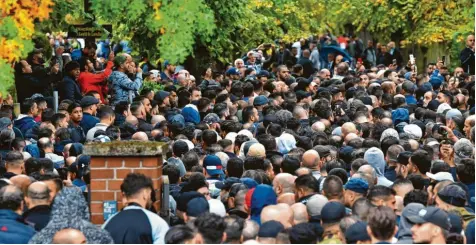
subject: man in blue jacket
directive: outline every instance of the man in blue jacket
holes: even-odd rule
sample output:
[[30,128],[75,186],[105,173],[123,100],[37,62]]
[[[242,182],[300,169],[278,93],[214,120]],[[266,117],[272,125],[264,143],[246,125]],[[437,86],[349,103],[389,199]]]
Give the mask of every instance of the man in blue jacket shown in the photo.
[[99,123],[99,119],[95,116],[97,111],[97,104],[99,104],[99,100],[96,98],[92,96],[86,96],[81,99],[81,104],[83,115],[80,125],[82,127],[85,134],[98,123]]
[[80,66],[78,62],[74,61],[73,61],[66,64],[65,69],[65,76],[63,79],[63,81],[58,84],[58,89],[61,100],[69,99],[70,100],[75,101],[79,103],[83,97],[80,90],[79,86],[76,82],[79,76],[80,72]]
[[39,112],[38,107],[34,100],[32,99],[28,99],[24,100],[20,108],[21,109],[21,113],[15,121],[14,123],[14,127],[18,128],[21,132],[24,136],[25,135],[27,131],[33,127],[36,123],[34,120],[34,117],[38,116]]
[[142,78],[142,70],[139,68],[137,68],[137,73],[135,73],[135,77],[134,81],[128,78],[125,72],[129,70],[132,59],[130,56],[131,55],[123,54],[115,57],[114,62],[116,69],[117,70],[113,71],[109,78],[110,82],[110,92],[112,96],[111,103],[112,105],[116,105],[121,101],[129,101],[129,92],[132,92],[132,96],[134,99],[136,93],[142,86],[143,81]]
[[23,194],[21,190],[17,187],[13,185],[7,185],[0,189],[0,244],[27,244],[28,242],[35,233],[35,230],[21,221],[21,216],[23,208]]

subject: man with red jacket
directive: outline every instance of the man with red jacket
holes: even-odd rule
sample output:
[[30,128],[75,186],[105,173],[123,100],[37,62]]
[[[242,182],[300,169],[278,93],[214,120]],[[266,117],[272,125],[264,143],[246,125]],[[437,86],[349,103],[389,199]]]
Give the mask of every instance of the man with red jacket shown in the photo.
[[94,73],[94,65],[89,58],[84,56],[79,60],[80,66],[80,74],[78,80],[82,93],[85,94],[89,92],[94,91],[98,92],[101,98],[101,103],[106,103],[104,96],[107,94],[107,84],[106,80],[112,72],[114,54],[115,53],[111,52],[106,67],[104,71],[100,73]]

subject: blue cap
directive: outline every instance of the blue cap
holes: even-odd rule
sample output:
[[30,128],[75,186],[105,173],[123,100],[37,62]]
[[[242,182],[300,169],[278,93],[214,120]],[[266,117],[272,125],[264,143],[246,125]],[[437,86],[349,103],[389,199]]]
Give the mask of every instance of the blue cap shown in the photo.
[[217,114],[213,113],[210,113],[206,115],[203,119],[204,122],[208,124],[217,123],[219,123],[221,121],[219,116]]
[[341,221],[340,220],[346,216],[346,212],[345,207],[342,203],[338,202],[327,202],[329,203],[325,204],[321,211],[321,221],[325,224],[337,223]]
[[408,220],[415,224],[418,224],[431,223],[442,228],[443,229],[447,231],[449,231],[450,227],[451,227],[449,218],[447,212],[443,210],[436,207],[425,207],[419,211],[417,215],[408,216]]
[[92,96],[85,96],[81,99],[80,103],[82,108],[89,106],[97,104],[99,104],[99,100]]
[[442,84],[443,83],[443,79],[438,76],[434,76],[430,77],[429,83],[431,84],[434,90],[438,90]]
[[189,216],[193,217],[197,217],[202,214],[208,212],[209,212],[210,206],[209,208],[209,204],[206,198],[202,196],[198,197],[196,197],[192,199],[187,203],[186,214]]
[[223,168],[220,158],[219,158],[215,155],[207,155],[203,161],[203,166],[206,170],[209,175],[224,175]]
[[237,183],[241,183],[240,179],[236,177],[229,177],[224,181],[216,182],[215,185],[216,188],[224,190],[230,190],[230,189],[233,185],[233,184]]
[[300,90],[295,93],[296,94],[296,98],[299,100],[301,100],[305,98],[310,97],[312,94],[311,93]]
[[204,197],[203,194],[200,193],[195,191],[187,191],[189,192],[184,192],[180,194],[176,201],[177,203],[177,210],[179,210],[183,212],[186,212],[187,210],[187,205],[189,201],[197,197]]
[[260,77],[265,77],[269,78],[270,74],[269,72],[265,70],[261,70],[257,75],[258,79]]
[[155,94],[154,99],[154,100],[158,101],[162,101],[167,97],[171,94],[170,93],[166,91],[160,90],[159,92]]
[[353,224],[348,228],[347,229],[345,233],[345,237],[347,244],[357,244],[358,241],[367,241],[371,240],[371,239],[367,232],[367,223],[362,221],[357,221],[357,222]]
[[250,189],[255,188],[258,184],[254,179],[248,178],[242,178],[239,180],[249,188],[247,189]]
[[283,225],[280,222],[273,220],[263,223],[260,227],[258,233],[258,237],[263,238],[276,238],[279,233],[285,229]]
[[240,73],[238,69],[234,67],[229,68],[226,72],[226,75],[240,75]]
[[164,63],[164,68],[166,68],[169,64],[170,66],[170,62],[167,60],[165,60]]
[[180,129],[181,128],[185,127],[185,121],[184,117],[180,114],[177,114],[172,116],[169,118],[170,125],[171,124],[177,125]]
[[260,96],[255,97],[253,101],[253,105],[256,106],[262,106],[267,104],[268,103],[268,99],[267,97],[263,95],[258,95]]
[[368,183],[365,179],[359,178],[352,178],[344,185],[344,189],[353,191],[358,193],[363,194],[367,193],[368,189],[369,188]]

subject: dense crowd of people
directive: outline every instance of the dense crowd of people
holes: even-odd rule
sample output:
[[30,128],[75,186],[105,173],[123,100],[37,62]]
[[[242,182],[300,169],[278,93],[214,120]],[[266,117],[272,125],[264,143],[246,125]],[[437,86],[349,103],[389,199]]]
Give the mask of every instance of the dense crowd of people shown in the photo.
[[[375,45],[369,40],[366,48],[358,37],[323,35],[288,44],[281,42],[260,45],[221,70],[208,66],[197,80],[185,68],[166,61],[160,66],[151,63],[144,52],[137,63],[126,49],[116,53],[103,42],[78,45],[77,41],[51,36],[53,57],[45,67],[44,49],[37,49],[15,65],[17,100],[20,104],[20,114],[14,113],[13,96],[2,97],[0,112],[0,243],[248,243],[306,243],[404,243],[474,243],[475,175],[475,112],[474,35],[467,36],[466,47],[461,53],[461,66],[451,70],[440,59],[417,70],[413,59],[406,63],[394,42]],[[124,206],[100,227],[90,223],[90,156],[83,154],[83,144],[112,141],[146,142],[151,141],[168,143],[169,147],[162,171],[170,180],[170,216],[165,220],[153,206],[155,190],[151,179],[143,174],[131,173],[125,177],[120,187]],[[59,95],[59,104],[55,104],[55,90]]]

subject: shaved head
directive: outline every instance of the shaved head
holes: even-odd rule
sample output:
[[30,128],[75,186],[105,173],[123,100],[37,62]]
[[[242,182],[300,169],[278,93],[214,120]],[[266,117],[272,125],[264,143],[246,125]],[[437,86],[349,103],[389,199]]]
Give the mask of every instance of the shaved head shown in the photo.
[[131,115],[130,115],[126,117],[126,122],[131,124],[135,126],[139,125],[138,124],[138,120],[135,116]]
[[292,227],[294,218],[293,210],[291,208],[288,204],[280,203],[281,204],[267,206],[262,210],[261,215],[261,222],[264,223],[272,220],[280,222],[286,229]]
[[86,244],[86,238],[82,232],[78,230],[74,229],[65,229],[58,231],[54,236],[52,242],[54,244]]
[[350,133],[346,135],[344,139],[344,143],[347,144],[349,144],[347,143],[353,139],[358,138],[360,137],[356,134],[354,133]]
[[301,203],[296,203],[292,205],[291,208],[293,210],[294,218],[294,225],[301,224],[299,223],[304,223],[308,222],[308,216],[307,209],[306,205],[305,205]]
[[305,152],[302,157],[302,166],[308,168],[312,170],[318,170],[318,165],[320,158],[320,157],[317,151],[312,149]]
[[47,184],[43,182],[39,181],[31,184],[28,188],[27,194],[25,200],[27,204],[29,209],[39,205],[48,205],[50,204],[49,199],[50,201],[50,191]]
[[11,183],[21,189],[23,193],[26,193],[27,190],[29,185],[31,184],[31,178],[26,175],[17,175],[11,178],[10,179]]
[[277,195],[278,196],[285,193],[294,193],[294,182],[296,178],[297,177],[288,173],[281,173],[277,175],[276,175],[274,179],[273,180],[273,188]]
[[140,141],[148,141],[148,137],[146,133],[144,132],[137,132],[135,133],[134,133],[131,139],[133,140]]
[[281,195],[280,195],[277,200],[277,203],[281,203],[289,205],[291,205],[295,204],[295,194],[291,193],[285,193]]
[[347,134],[352,133],[356,134],[357,133],[357,129],[354,123],[350,122],[346,122],[341,126],[342,136],[343,137],[345,138]]
[[317,122],[316,122],[311,126],[313,127],[311,127],[313,131],[318,132],[324,132],[326,128],[326,126],[323,122],[319,121]]

